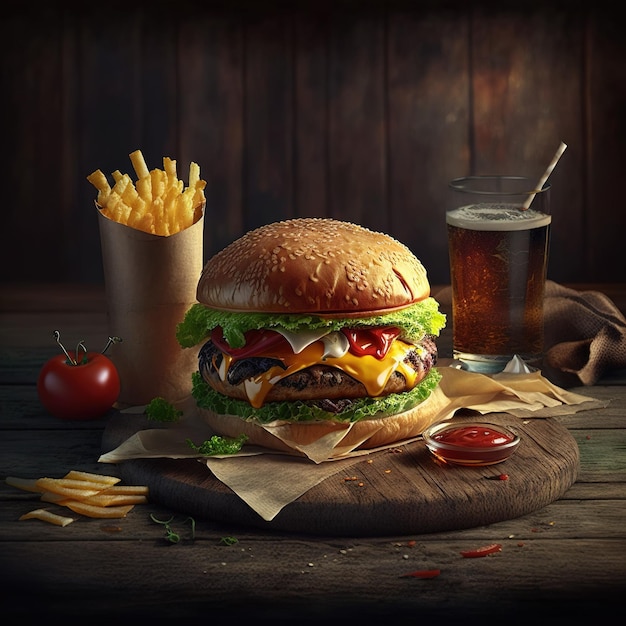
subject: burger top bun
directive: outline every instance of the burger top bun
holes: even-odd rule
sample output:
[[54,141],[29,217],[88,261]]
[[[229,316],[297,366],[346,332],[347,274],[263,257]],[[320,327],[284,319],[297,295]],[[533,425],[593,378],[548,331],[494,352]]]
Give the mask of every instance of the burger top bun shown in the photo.
[[430,287],[424,267],[408,248],[390,236],[351,223],[323,218],[301,218],[272,223],[248,232],[211,258],[205,265],[197,287],[197,301],[212,308],[228,311],[249,311],[284,314],[315,313],[347,317],[365,314],[370,315],[408,306],[430,296]]

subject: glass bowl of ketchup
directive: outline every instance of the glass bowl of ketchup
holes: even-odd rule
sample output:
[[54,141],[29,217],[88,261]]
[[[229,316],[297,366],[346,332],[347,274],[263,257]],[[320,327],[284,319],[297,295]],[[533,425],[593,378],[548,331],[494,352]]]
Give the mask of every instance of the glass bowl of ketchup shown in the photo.
[[504,461],[514,453],[520,442],[520,437],[504,426],[487,423],[465,423],[443,422],[432,426],[423,432],[423,438],[427,447],[434,456],[440,460],[450,464],[466,466],[483,466],[495,464]]

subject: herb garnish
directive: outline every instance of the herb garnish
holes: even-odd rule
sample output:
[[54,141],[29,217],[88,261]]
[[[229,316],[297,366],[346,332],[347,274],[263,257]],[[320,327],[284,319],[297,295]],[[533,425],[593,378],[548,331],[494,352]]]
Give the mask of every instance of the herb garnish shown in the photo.
[[248,438],[246,435],[242,434],[236,438],[225,437],[214,435],[200,445],[196,445],[190,438],[185,440],[193,450],[204,456],[235,454],[239,451]]
[[[171,543],[179,543],[181,538],[179,534],[174,531],[171,526],[171,523],[174,519],[173,515],[169,520],[160,520],[155,517],[154,514],[150,514],[150,517],[153,522],[164,525],[165,535],[165,540]],[[195,538],[195,520],[191,517],[187,517],[183,523],[189,521],[191,525],[191,539],[194,540]]]
[[163,422],[176,422],[182,416],[183,412],[175,408],[176,407],[161,397],[155,397],[150,401],[145,410],[148,419]]

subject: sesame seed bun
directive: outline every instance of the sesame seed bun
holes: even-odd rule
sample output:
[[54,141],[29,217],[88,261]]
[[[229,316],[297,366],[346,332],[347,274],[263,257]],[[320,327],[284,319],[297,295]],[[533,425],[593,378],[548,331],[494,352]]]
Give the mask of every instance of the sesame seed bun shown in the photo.
[[408,248],[390,236],[351,223],[324,218],[302,218],[273,223],[248,232],[211,258],[204,267],[197,289],[198,302],[215,309],[236,312],[248,311],[285,314],[314,314],[343,317],[369,315],[409,306],[430,296],[430,287],[424,267]]

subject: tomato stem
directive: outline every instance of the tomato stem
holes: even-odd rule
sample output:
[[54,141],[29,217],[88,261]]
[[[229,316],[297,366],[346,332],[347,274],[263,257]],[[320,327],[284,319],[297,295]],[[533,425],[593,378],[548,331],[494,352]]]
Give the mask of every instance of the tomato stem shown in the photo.
[[75,354],[76,358],[75,360],[75,364],[78,364],[81,359],[80,360],[79,353],[79,349],[82,348],[84,352],[85,356],[87,354],[87,350],[84,344],[84,340],[80,340],[76,347]]
[[109,336],[106,344],[102,351],[102,354],[105,354],[109,347],[113,344],[122,342],[122,338],[115,336]]
[[[59,345],[67,359],[68,363],[75,366],[78,365],[81,360],[80,355],[80,351],[83,350],[83,358],[86,362],[87,349],[83,340],[79,341],[75,350],[75,359],[71,356],[63,345],[60,340],[60,332],[56,329],[53,334],[53,335],[58,345]],[[122,342],[122,338],[115,336],[109,336],[106,344],[102,352],[103,355],[112,344]]]
[[72,365],[77,365],[77,363],[69,354],[63,345],[60,340],[60,332],[56,329],[53,334],[56,341],[61,348],[68,360]]

